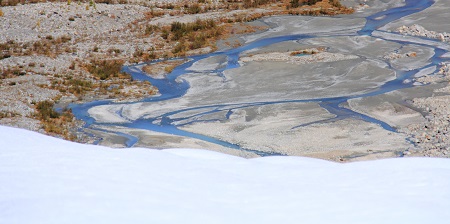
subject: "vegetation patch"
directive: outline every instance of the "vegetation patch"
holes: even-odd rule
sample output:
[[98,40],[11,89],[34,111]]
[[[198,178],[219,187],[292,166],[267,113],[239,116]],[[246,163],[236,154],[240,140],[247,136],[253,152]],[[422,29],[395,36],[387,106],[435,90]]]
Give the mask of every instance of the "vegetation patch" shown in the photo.
[[55,118],[59,118],[61,116],[53,109],[54,104],[53,102],[46,100],[47,101],[42,101],[36,104],[36,108],[38,111],[37,116],[40,120],[44,121],[48,121]]
[[170,61],[166,60],[168,61],[164,61],[147,65],[145,65],[142,69],[144,72],[153,77],[157,77],[160,76],[165,75],[172,72],[174,68],[184,63],[185,62],[184,60],[180,60]]
[[49,35],[44,37],[37,41],[28,42],[22,43],[18,43],[12,40],[10,40],[4,43],[0,43],[0,60],[6,58],[13,56],[22,56],[39,55],[43,55],[54,58],[58,55],[65,53],[72,53],[76,51],[70,44],[72,39],[71,37],[66,35],[55,37]]
[[71,110],[64,110],[59,114],[54,108],[54,102],[46,100],[47,101],[41,101],[36,104],[36,109],[37,111],[34,116],[42,122],[43,128],[47,133],[61,136],[69,140],[76,140],[76,136],[70,133],[69,129],[73,126],[73,115]]
[[353,13],[354,9],[342,6],[339,0],[291,0],[289,4],[288,4],[286,8],[290,14],[297,15],[309,15],[313,16],[326,15],[349,14]]
[[174,46],[170,52],[175,56],[182,56],[186,55],[186,51],[191,50],[202,48],[208,46],[214,46],[216,40],[220,37],[223,32],[223,26],[217,26],[215,21],[211,19],[204,20],[198,19],[194,22],[189,23],[173,22],[169,27],[165,27],[162,29],[161,36],[164,39],[171,42],[175,42]]
[[304,54],[308,55],[315,54],[326,51],[326,48],[324,47],[320,47],[316,48],[306,49],[301,50],[293,51],[289,54],[292,56],[295,56],[300,54]]
[[0,75],[0,79],[15,78],[13,77],[21,76],[26,74],[26,72],[17,67],[13,67],[15,68],[6,68],[2,70],[1,71]]
[[95,59],[90,61],[92,62],[86,65],[87,70],[94,76],[100,80],[104,80],[109,79],[115,77],[128,76],[130,76],[125,73],[122,73],[121,70],[122,67],[124,62],[121,60],[99,60]]
[[18,116],[20,116],[19,114],[15,112],[5,111],[0,111],[0,119],[5,118],[10,118]]

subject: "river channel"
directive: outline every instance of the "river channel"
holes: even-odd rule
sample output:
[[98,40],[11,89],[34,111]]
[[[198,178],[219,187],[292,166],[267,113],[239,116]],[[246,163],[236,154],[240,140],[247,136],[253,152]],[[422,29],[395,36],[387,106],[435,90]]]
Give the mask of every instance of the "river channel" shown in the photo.
[[[95,107],[120,104],[125,106],[138,103],[149,106],[156,107],[175,99],[182,99],[194,85],[183,78],[187,73],[200,75],[206,73],[222,78],[224,83],[228,82],[226,72],[240,68],[239,59],[243,52],[247,52],[283,42],[306,41],[318,38],[326,39],[343,38],[372,37],[374,31],[385,32],[377,29],[391,22],[421,11],[431,6],[435,2],[431,0],[406,0],[402,6],[392,8],[367,16],[365,24],[359,31],[344,35],[340,34],[335,35],[311,33],[294,35],[286,35],[259,39],[245,44],[237,48],[200,55],[186,57],[187,62],[177,67],[163,79],[156,79],[144,74],[138,67],[143,64],[130,65],[123,67],[123,71],[129,73],[136,80],[147,80],[159,89],[160,96],[150,97],[138,102],[122,103],[116,103],[106,100],[91,102],[83,104],[73,104],[69,106],[77,118],[86,122],[85,129],[89,129],[106,132],[121,136],[127,139],[125,143],[126,147],[132,147],[139,141],[139,137],[129,133],[125,133],[119,130],[104,129],[100,127],[120,127],[136,130],[144,130],[199,140],[236,150],[245,151],[261,156],[278,155],[285,155],[287,153],[247,147],[235,142],[230,142],[223,138],[214,137],[184,129],[183,127],[200,123],[227,122],[237,111],[245,109],[265,106],[291,104],[313,103],[318,105],[332,115],[325,118],[291,125],[291,130],[322,123],[329,123],[347,119],[361,120],[368,123],[376,125],[389,132],[397,132],[396,127],[373,117],[357,112],[346,106],[349,100],[360,98],[371,97],[402,89],[415,87],[415,83],[411,81],[416,74],[422,70],[436,68],[443,60],[441,56],[449,51],[446,49],[422,43],[412,43],[405,40],[390,39],[378,36],[383,41],[403,46],[411,44],[432,49],[434,53],[427,62],[419,67],[408,70],[397,69],[388,63],[387,69],[395,71],[395,78],[388,80],[374,88],[370,88],[365,91],[358,91],[342,95],[305,98],[301,96],[297,99],[289,98],[274,99],[245,102],[240,101],[234,102],[227,101],[196,106],[185,106],[153,115],[150,113],[133,119],[123,116],[121,109],[116,111],[117,116],[123,118],[126,122],[105,122],[99,121],[92,117],[88,111]],[[197,72],[190,69],[195,63],[213,57],[219,57],[226,58],[226,63],[212,70]],[[152,61],[147,63],[156,63],[159,61]]]

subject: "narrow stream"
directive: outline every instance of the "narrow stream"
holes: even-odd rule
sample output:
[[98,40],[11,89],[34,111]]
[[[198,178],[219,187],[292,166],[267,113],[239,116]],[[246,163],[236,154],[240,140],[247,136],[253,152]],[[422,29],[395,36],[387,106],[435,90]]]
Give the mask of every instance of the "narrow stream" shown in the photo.
[[[395,129],[384,122],[356,112],[342,106],[350,99],[379,95],[392,91],[412,87],[413,83],[404,81],[411,78],[419,71],[425,68],[438,65],[442,60],[440,56],[448,51],[436,47],[424,45],[435,49],[435,53],[427,66],[407,72],[397,71],[397,78],[386,83],[369,93],[331,98],[321,98],[297,100],[260,102],[233,104],[220,104],[176,110],[153,118],[135,120],[128,123],[107,124],[97,123],[87,112],[90,108],[101,105],[114,104],[113,102],[106,100],[80,104],[73,104],[69,106],[77,118],[86,122],[85,128],[95,125],[118,126],[152,131],[198,139],[234,149],[252,152],[261,156],[276,155],[282,155],[277,153],[270,153],[242,148],[241,146],[211,137],[182,130],[178,128],[195,122],[222,121],[229,120],[233,110],[257,106],[299,102],[316,102],[330,113],[335,115],[333,119],[323,120],[318,123],[335,121],[348,118],[358,119],[377,124],[389,131],[395,132]],[[306,39],[318,37],[313,35],[289,35],[263,39],[255,41],[243,46],[229,50],[202,55],[188,57],[190,61],[177,67],[164,79],[154,79],[137,70],[136,65],[123,67],[123,71],[130,73],[135,80],[148,80],[159,89],[160,96],[146,98],[140,102],[152,102],[163,101],[181,97],[185,94],[190,87],[186,81],[177,79],[181,75],[189,73],[188,69],[194,62],[213,56],[225,55],[228,60],[227,67],[210,72],[220,74],[226,70],[240,67],[238,62],[239,56],[243,51],[258,48],[285,41]],[[366,24],[356,35],[363,36],[372,36],[373,31],[393,21],[403,17],[423,10],[431,6],[435,2],[431,0],[406,0],[404,6],[390,9],[368,16]],[[204,115],[218,112],[224,112],[224,118],[213,120],[192,119]],[[136,137],[117,132],[112,132],[127,138],[127,146],[131,147],[138,141]],[[193,115],[172,119],[173,115],[187,111],[199,111]],[[411,44],[406,41],[385,40],[403,44]],[[316,122],[296,126],[292,129],[312,124]]]

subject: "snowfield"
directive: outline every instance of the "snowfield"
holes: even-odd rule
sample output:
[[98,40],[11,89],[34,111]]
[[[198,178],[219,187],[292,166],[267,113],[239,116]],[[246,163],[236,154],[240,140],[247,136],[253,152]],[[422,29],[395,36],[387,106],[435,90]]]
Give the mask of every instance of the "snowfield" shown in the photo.
[[24,130],[0,126],[0,223],[10,224],[19,223],[78,223],[194,223],[198,224],[209,223],[316,223],[365,223],[409,223],[448,223],[450,219],[450,159],[404,158],[342,164],[308,158],[292,157],[269,157],[254,159],[245,159],[203,150],[180,149],[156,150],[135,148],[127,149],[115,149],[69,142]]

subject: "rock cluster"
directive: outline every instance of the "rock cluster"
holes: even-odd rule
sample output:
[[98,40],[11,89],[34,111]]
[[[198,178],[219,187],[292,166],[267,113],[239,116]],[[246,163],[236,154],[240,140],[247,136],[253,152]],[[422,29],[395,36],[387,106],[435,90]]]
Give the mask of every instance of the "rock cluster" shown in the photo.
[[308,49],[304,51],[315,52],[312,54],[305,54],[300,56],[292,55],[292,52],[274,52],[254,55],[240,58],[240,62],[263,61],[277,61],[290,63],[295,64],[307,64],[321,62],[330,62],[346,60],[355,59],[359,57],[355,55],[346,55],[338,53],[322,52],[315,49]]
[[0,18],[0,43],[10,40],[18,42],[36,41],[43,37],[50,35],[55,38],[60,36],[67,35],[74,37],[96,36],[100,37],[122,29],[135,20],[144,17],[144,13],[149,8],[132,5],[114,5],[96,4],[95,8],[87,3],[77,4],[79,3],[73,3],[69,5],[66,3],[41,3],[43,4],[22,5],[11,7],[3,7],[4,16]]
[[444,62],[439,64],[441,65],[439,72],[438,73],[438,74],[446,76],[450,76],[450,62]]
[[38,120],[26,117],[8,117],[0,119],[0,125],[2,125],[20,128],[38,132],[43,133],[45,133],[40,122]]
[[416,125],[409,127],[412,132],[414,137],[411,140],[423,150],[422,155],[429,156],[449,157],[450,155],[450,105],[450,96],[438,96],[440,97],[419,98],[413,100],[413,104],[425,110],[428,115],[425,117],[427,120],[426,124]]
[[412,57],[416,57],[417,55],[417,53],[415,52],[410,52],[402,54],[396,53],[394,52],[389,54],[385,56],[384,55],[384,59],[391,60],[403,58]]
[[41,101],[50,100],[56,96],[59,92],[55,90],[52,90],[39,87],[41,85],[48,85],[49,83],[46,77],[38,75],[27,75],[14,78],[6,79],[7,83],[3,83],[0,85],[2,89],[2,93],[0,96],[0,112],[7,113],[11,113],[24,116],[28,116],[35,112],[34,111],[32,104]]
[[[435,96],[424,98],[417,98],[412,101],[413,105],[422,109],[427,114],[425,117],[428,121],[423,124],[416,124],[408,127],[411,137],[412,135],[411,141],[417,145],[420,150],[418,153],[420,155],[438,157],[450,157],[450,95],[445,95],[443,96]],[[435,76],[434,82],[448,81],[450,77],[450,63],[441,63],[441,67],[439,71]],[[438,90],[435,92],[441,92],[450,93],[450,89],[448,86]]]
[[450,42],[450,33],[440,33],[433,31],[429,31],[427,30],[423,27],[417,24],[413,24],[415,25],[407,26],[403,26],[399,27],[396,31],[402,34],[407,35],[425,37],[433,39],[437,39],[443,42]]
[[54,58],[49,58],[51,57],[41,55],[19,56],[14,56],[0,60],[0,72],[3,72],[3,69],[12,68],[22,68],[23,71],[31,71],[38,74],[62,74],[67,71],[70,65],[74,58],[66,54],[67,55],[60,55]]
[[[440,67],[441,66],[438,72],[434,74],[430,75],[425,75],[416,79],[416,81],[421,83],[424,84],[434,83],[448,81],[446,82],[450,81],[450,64],[448,61],[447,63],[443,62],[444,63],[440,63]],[[434,91],[439,92],[446,92],[450,93],[450,86],[448,86],[448,87],[436,90]]]

